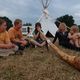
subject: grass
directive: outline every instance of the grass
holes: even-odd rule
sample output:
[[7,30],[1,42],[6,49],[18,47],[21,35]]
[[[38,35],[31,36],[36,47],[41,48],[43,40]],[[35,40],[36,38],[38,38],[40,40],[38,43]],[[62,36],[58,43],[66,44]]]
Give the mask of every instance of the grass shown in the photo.
[[[80,72],[74,68],[73,67],[62,60],[60,58],[57,54],[53,54],[56,53],[51,49],[50,48],[48,52],[47,49],[45,47],[41,48],[37,48],[39,47],[35,48],[29,48],[25,49],[24,53],[23,55],[19,55],[9,56],[5,58],[0,58],[0,80],[80,80]],[[61,50],[71,55],[79,55],[80,57],[80,52],[78,52],[62,48],[63,47],[58,46]]]

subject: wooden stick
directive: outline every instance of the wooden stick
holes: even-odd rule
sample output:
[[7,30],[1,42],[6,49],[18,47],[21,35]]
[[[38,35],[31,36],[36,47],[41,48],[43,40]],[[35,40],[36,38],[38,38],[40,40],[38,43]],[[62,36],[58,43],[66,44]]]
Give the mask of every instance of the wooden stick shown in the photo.
[[67,62],[73,66],[77,69],[80,70],[80,57],[74,56],[72,56],[62,51],[51,42],[42,32],[41,33],[48,43],[53,50],[57,52],[57,53],[63,60]]

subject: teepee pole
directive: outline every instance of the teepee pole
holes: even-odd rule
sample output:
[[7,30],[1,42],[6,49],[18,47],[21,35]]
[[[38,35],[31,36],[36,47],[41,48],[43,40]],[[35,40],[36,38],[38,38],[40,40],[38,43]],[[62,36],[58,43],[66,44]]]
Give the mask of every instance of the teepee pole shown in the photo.
[[[58,20],[55,20],[59,23],[63,23]],[[71,28],[67,26],[68,30],[69,29]]]
[[74,56],[72,56],[62,51],[51,42],[42,32],[40,32],[48,43],[53,50],[65,61],[73,66],[77,69],[80,70],[80,57]]
[[46,0],[46,4],[44,5],[47,5],[48,1],[49,0]]
[[42,13],[41,17],[36,21],[39,22],[40,22],[42,18],[44,15]]
[[[58,29],[56,25],[55,25],[53,21],[52,23],[52,16],[51,18],[47,9],[49,5],[52,0],[40,0],[41,3],[43,7],[43,14],[42,12],[43,16],[41,16],[38,20],[42,25],[43,32],[46,34],[48,31],[51,32],[52,36],[53,34],[53,37]],[[47,27],[51,27],[49,29],[45,27],[44,23],[45,24],[46,22]],[[53,29],[54,31],[55,32],[52,31]]]
[[45,4],[44,4],[43,0],[41,0],[41,2],[43,6],[43,8],[45,8]]
[[51,1],[47,0],[47,4],[46,7],[48,7],[52,0]]
[[52,0],[44,0],[46,1],[42,0],[41,1],[41,2],[43,6],[44,9],[48,7]]

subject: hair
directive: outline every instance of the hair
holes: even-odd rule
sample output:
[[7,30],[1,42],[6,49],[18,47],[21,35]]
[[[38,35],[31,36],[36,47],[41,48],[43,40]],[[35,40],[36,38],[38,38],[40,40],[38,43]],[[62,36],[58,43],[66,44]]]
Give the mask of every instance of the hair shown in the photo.
[[40,26],[41,29],[41,23],[37,22],[35,25],[35,29],[37,26]]
[[59,28],[59,30],[60,32],[60,28],[64,27],[65,29],[65,31],[67,31],[67,27],[65,23],[60,23]]
[[6,22],[4,19],[0,18],[0,26],[5,22]]
[[41,23],[37,22],[35,25],[35,31],[34,29],[35,33],[39,32],[37,30],[38,25],[41,29]]
[[16,25],[23,22],[22,21],[21,19],[17,19],[14,21],[14,25]]
[[66,24],[64,23],[60,23],[59,27],[62,26],[66,27]]
[[79,31],[79,29],[77,25],[75,24],[73,24],[70,30],[71,31],[75,32],[74,33]]

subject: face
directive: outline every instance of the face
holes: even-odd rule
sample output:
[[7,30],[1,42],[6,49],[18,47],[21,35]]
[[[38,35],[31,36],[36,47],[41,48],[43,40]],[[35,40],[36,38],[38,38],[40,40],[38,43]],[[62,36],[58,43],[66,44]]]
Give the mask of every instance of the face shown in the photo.
[[78,27],[76,26],[72,26],[70,31],[72,31],[74,33],[78,32]]
[[39,31],[42,29],[40,28],[42,27],[38,26],[35,28]]
[[16,29],[18,30],[22,28],[22,22],[20,22],[20,23],[16,25]]
[[65,26],[59,26],[59,30],[63,32],[64,30],[65,32]]
[[0,30],[3,31],[5,31],[7,27],[6,21],[5,23],[4,21],[0,27]]

